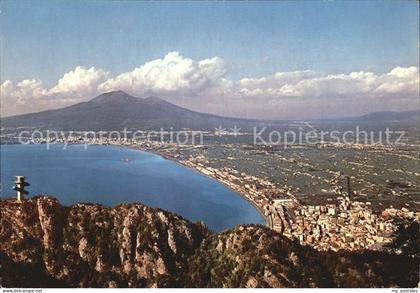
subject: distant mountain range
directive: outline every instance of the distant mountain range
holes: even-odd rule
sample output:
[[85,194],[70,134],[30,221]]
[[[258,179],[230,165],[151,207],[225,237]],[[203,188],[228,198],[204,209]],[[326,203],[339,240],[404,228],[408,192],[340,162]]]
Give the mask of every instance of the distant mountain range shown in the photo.
[[418,110],[414,110],[410,111],[406,111],[400,112],[390,111],[376,112],[361,116],[349,118],[349,120],[354,120],[375,121],[396,121],[400,122],[404,121],[408,122],[409,121],[420,121],[420,111]]
[[2,127],[23,127],[28,126],[40,129],[69,130],[121,130],[125,128],[130,129],[168,129],[172,127],[176,129],[190,128],[199,130],[204,129],[213,129],[221,125],[224,127],[232,127],[235,125],[252,126],[261,121],[224,117],[192,111],[175,105],[157,97],[139,98],[134,97],[122,91],[116,91],[114,92],[104,93],[89,101],[76,104],[65,108],[2,118],[1,123]]
[[[171,128],[175,130],[184,128],[198,130],[213,130],[221,125],[225,128],[230,128],[236,125],[244,130],[263,126],[284,126],[287,121],[271,121],[231,118],[196,112],[177,106],[157,97],[140,98],[134,97],[122,91],[115,91],[102,94],[92,100],[59,109],[1,118],[1,124],[2,128],[33,127],[39,129],[62,130],[73,130],[77,131],[88,130],[121,130],[125,128],[130,129],[149,129],[158,130],[162,128],[167,130]],[[357,117],[344,118],[348,121],[359,122],[404,121],[414,122],[419,121],[420,111],[409,111],[407,112],[379,112]],[[335,120],[322,120],[328,123]]]

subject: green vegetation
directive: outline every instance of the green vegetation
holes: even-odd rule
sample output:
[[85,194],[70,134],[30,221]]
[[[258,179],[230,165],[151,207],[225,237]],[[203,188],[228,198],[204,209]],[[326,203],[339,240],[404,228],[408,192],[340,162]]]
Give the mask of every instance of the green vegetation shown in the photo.
[[0,223],[0,241],[1,283],[7,287],[169,287],[394,287],[414,287],[418,285],[419,261],[419,223],[400,222],[393,242],[387,247],[388,251],[378,252],[371,251],[347,252],[320,252],[290,240],[263,226],[255,225],[244,225],[219,233],[212,233],[200,223],[192,224],[174,214],[136,204],[118,206],[110,209],[97,205],[76,205],[68,208],[60,206],[54,198],[40,197],[27,200],[23,207],[11,201],[2,201],[0,205],[2,216]]
[[397,218],[396,221],[397,230],[394,234],[394,239],[387,247],[388,251],[395,254],[398,254],[413,258],[418,262],[420,261],[420,223],[417,221],[411,221],[404,219]]

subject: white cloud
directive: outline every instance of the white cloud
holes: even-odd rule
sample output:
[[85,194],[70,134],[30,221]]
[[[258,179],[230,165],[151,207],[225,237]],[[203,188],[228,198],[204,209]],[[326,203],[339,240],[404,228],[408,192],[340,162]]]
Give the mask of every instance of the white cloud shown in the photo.
[[217,57],[202,60],[197,62],[191,59],[183,57],[177,52],[169,52],[163,59],[159,59],[148,62],[132,71],[121,74],[103,83],[99,89],[102,91],[108,91],[118,89],[126,91],[135,94],[141,95],[149,93],[158,94],[194,94],[204,90],[218,83],[225,74],[226,70],[225,64],[221,58]]
[[62,78],[58,81],[56,85],[49,89],[43,86],[42,81],[33,79],[29,80],[24,80],[16,84],[7,79],[1,86],[1,115],[12,115],[49,109],[61,107],[84,101],[95,96],[98,92],[98,86],[107,79],[109,73],[102,70],[98,70],[93,67],[87,69],[81,66],[77,66],[74,70],[64,74]]
[[253,92],[272,98],[293,97],[304,97],[308,98],[321,97],[330,97],[351,96],[355,97],[369,95],[372,97],[380,97],[376,94],[389,94],[412,95],[416,93],[418,89],[419,79],[419,72],[417,67],[410,67],[406,68],[398,67],[388,73],[378,76],[371,72],[352,72],[348,74],[327,74],[319,72],[307,71],[277,73],[271,76],[258,79],[242,79],[237,84],[237,94]]
[[93,67],[87,69],[81,66],[77,66],[74,70],[64,74],[64,76],[58,81],[57,85],[52,88],[48,91],[48,95],[53,96],[58,96],[61,98],[85,98],[97,94],[98,90],[98,86],[107,80],[109,73],[100,69],[98,70]]
[[402,94],[417,93],[418,96],[419,86],[419,67],[410,67],[406,68],[400,67],[396,67],[387,74],[382,75],[380,78],[380,83],[376,89],[375,88],[375,93],[384,94]]
[[46,89],[42,87],[42,82],[39,80],[32,79],[30,80],[24,80],[16,84],[9,80],[7,80],[2,84],[0,88],[1,100],[1,110],[2,116],[4,113],[9,114],[17,114],[28,109],[32,112],[32,110],[37,111],[49,106],[42,103],[42,99],[46,94]]
[[7,80],[1,85],[1,95],[2,115],[9,115],[60,107],[87,100],[101,93],[116,90],[122,90],[139,97],[154,95],[160,96],[172,102],[197,110],[235,116],[281,119],[299,117],[343,116],[337,109],[341,109],[347,115],[383,110],[404,110],[418,106],[419,76],[419,67],[397,67],[384,74],[377,74],[365,71],[331,74],[309,70],[289,72],[280,72],[259,78],[243,78],[237,81],[226,78],[228,70],[225,61],[218,57],[200,60],[194,60],[183,56],[176,52],[171,52],[162,58],[150,61],[130,71],[114,76],[107,72],[94,67],[88,68],[78,66],[73,70],[64,74],[52,88],[45,87],[41,81],[36,79],[26,80],[17,83]]

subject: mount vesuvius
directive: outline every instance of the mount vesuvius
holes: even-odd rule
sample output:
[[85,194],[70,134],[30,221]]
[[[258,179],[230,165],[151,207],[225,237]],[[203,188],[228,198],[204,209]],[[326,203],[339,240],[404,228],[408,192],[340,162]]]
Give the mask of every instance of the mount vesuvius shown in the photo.
[[88,131],[91,130],[95,131],[102,130],[145,129],[155,130],[172,128],[177,129],[189,128],[199,130],[204,129],[209,130],[213,130],[221,125],[228,128],[236,125],[243,128],[251,128],[262,121],[222,117],[220,116],[196,112],[177,106],[157,97],[140,98],[134,97],[122,91],[115,91],[102,94],[87,102],[83,102],[63,108],[54,110],[50,110],[34,113],[2,118],[1,123],[3,128],[30,127],[39,129]]

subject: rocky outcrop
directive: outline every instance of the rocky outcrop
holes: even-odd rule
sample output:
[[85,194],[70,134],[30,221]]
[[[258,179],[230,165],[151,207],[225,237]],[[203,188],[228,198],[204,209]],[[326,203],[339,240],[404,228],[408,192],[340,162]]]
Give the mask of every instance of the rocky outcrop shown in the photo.
[[211,232],[201,223],[191,223],[172,213],[148,207],[138,203],[124,204],[111,208],[90,204],[79,204],[68,207],[61,206],[57,200],[51,197],[39,196],[18,203],[13,200],[0,201],[0,239],[1,285],[21,287],[169,287],[356,287],[399,286],[408,287],[417,285],[418,265],[410,259],[378,252],[346,253],[318,252],[310,248],[302,246],[265,227],[256,225],[242,225],[219,234]]
[[[44,268],[46,274],[70,286],[112,286],[153,287],[180,284],[179,268],[186,266],[187,259],[199,246],[205,236],[209,233],[203,225],[190,223],[174,214],[150,208],[140,204],[123,204],[110,209],[99,205],[79,204],[68,207],[61,206],[55,198],[39,196],[19,203],[13,200],[1,201],[1,217],[0,250],[12,261],[16,263],[35,264]],[[7,273],[7,268],[3,268],[2,273]],[[2,280],[7,283],[7,276]]]

